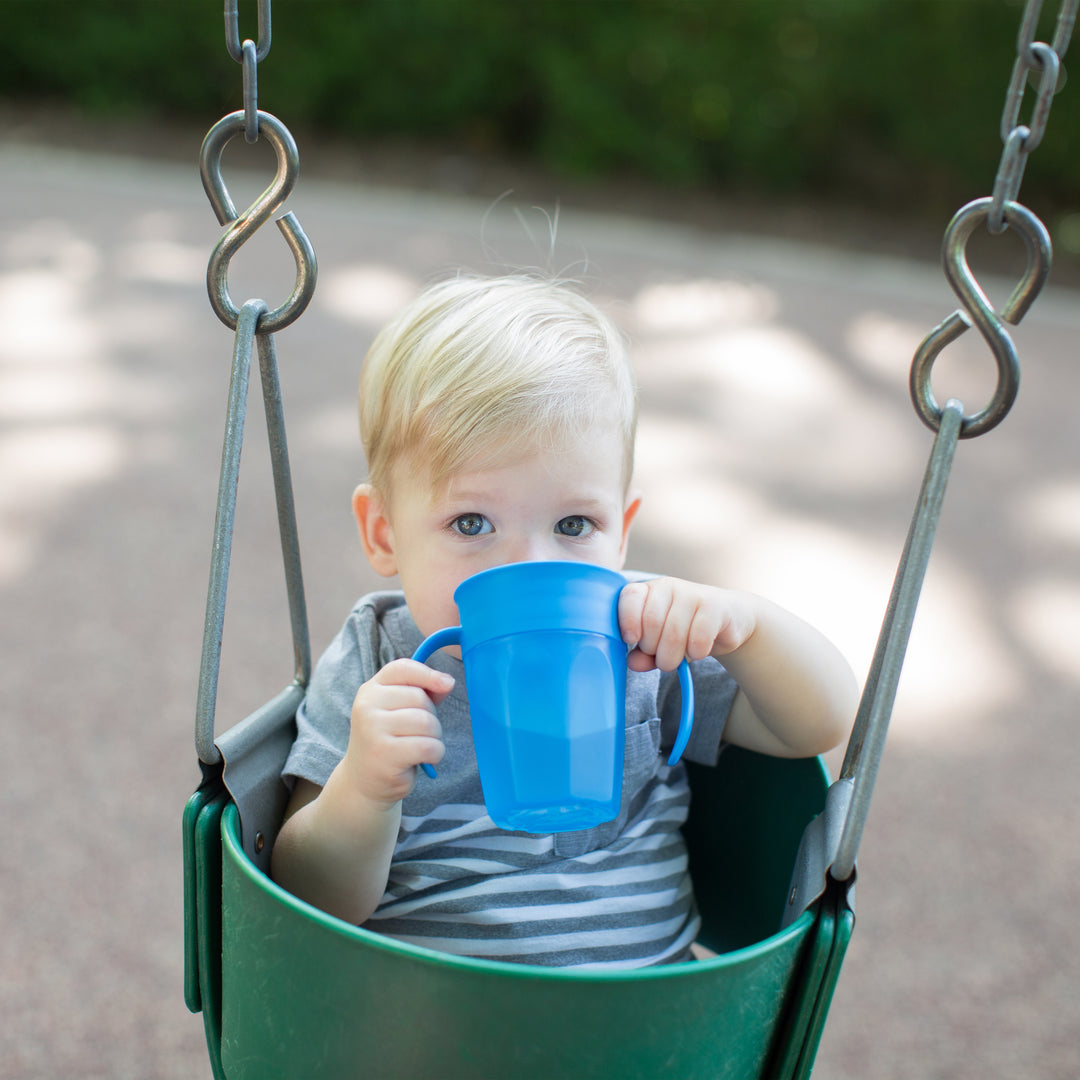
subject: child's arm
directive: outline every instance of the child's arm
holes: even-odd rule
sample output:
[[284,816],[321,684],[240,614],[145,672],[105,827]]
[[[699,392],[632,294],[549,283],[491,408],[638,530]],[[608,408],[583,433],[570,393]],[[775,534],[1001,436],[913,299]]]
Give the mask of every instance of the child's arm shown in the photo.
[[740,687],[725,729],[725,741],[778,757],[816,756],[838,744],[850,729],[857,702],[857,687],[850,666],[835,647],[809,625],[778,606],[754,594],[710,587],[670,578],[659,578],[627,585],[620,596],[619,617],[624,639],[635,646],[628,661],[634,670],[673,670],[684,657],[693,661],[711,654],[723,663]]
[[411,660],[398,660],[388,664],[358,690],[352,708],[350,738],[346,754],[321,789],[310,781],[299,781],[289,802],[284,824],[275,843],[272,860],[273,878],[285,888],[325,911],[358,925],[374,912],[383,895],[398,834],[402,799],[411,791],[419,763],[438,764],[443,754],[441,731],[434,706],[452,690],[453,677]]

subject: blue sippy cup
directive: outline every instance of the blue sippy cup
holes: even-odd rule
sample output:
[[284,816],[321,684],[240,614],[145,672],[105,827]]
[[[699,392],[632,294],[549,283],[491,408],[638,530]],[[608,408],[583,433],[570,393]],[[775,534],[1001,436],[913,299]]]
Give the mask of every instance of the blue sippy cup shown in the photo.
[[[545,833],[586,829],[616,818],[621,806],[628,646],[622,640],[617,617],[618,596],[628,579],[614,570],[574,561],[512,563],[483,571],[463,581],[453,593],[462,625],[433,632],[418,648],[413,658],[422,661],[440,648],[458,644],[462,651],[474,743],[487,812],[497,826],[506,830]],[[686,660],[679,667],[682,703],[679,733],[668,764],[678,762],[689,738],[693,716],[693,690]]]

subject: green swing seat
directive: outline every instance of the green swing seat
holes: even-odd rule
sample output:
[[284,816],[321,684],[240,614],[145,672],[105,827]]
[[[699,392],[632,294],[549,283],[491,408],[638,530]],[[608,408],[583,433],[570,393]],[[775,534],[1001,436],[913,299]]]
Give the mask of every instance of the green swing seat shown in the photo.
[[[216,1078],[436,1078],[490,1080],[569,1077],[790,1078],[808,1076],[854,918],[845,887],[834,883],[814,905],[778,931],[804,826],[823,808],[829,778],[820,760],[785,761],[728,748],[716,768],[690,766],[694,808],[685,830],[703,926],[700,941],[718,954],[714,959],[629,972],[584,974],[456,957],[401,943],[342,922],[291,896],[265,873],[286,790],[276,778],[291,739],[295,695],[286,694],[237,728],[245,749],[231,755],[245,787],[259,769],[246,824],[217,771],[190,799],[184,814],[185,870],[186,1001],[204,1020],[210,1058]],[[223,744],[227,775],[234,763]]]

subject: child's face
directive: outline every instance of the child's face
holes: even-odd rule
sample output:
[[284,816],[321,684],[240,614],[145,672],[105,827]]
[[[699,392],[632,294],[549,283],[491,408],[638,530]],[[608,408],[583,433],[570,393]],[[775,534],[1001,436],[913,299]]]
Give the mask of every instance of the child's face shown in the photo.
[[399,575],[410,611],[423,635],[459,623],[453,592],[462,580],[482,570],[512,562],[544,560],[577,560],[620,570],[625,559],[627,536],[640,500],[623,495],[623,442],[615,424],[601,424],[586,432],[576,444],[558,450],[539,448],[520,456],[512,454],[505,465],[466,467],[433,495],[425,477],[396,476],[391,505],[384,509],[368,487],[358,489],[354,503],[367,555],[378,573]]

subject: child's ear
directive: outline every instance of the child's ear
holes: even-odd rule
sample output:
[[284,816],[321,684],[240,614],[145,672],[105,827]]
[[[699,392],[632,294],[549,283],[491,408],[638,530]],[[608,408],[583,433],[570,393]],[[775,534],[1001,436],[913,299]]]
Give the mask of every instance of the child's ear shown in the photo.
[[397,567],[392,527],[387,516],[384,501],[377,491],[369,484],[361,484],[355,489],[352,499],[353,512],[357,522],[362,546],[372,568],[380,575],[389,577],[397,573]]
[[630,529],[641,505],[641,498],[636,491],[630,491],[627,497],[627,502],[623,513],[622,536],[619,553],[621,568],[626,556]]

